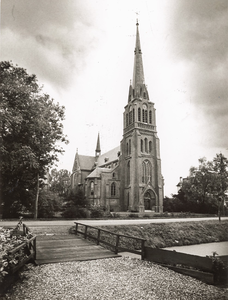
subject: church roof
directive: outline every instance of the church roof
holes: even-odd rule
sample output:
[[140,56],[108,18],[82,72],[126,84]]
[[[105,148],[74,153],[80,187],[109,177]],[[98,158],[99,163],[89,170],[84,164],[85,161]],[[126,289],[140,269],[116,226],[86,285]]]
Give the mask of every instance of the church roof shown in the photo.
[[92,171],[87,177],[88,178],[100,178],[101,173],[106,173],[111,172],[111,170],[107,168],[102,168],[98,167]]
[[95,161],[95,157],[93,156],[78,155],[78,157],[80,169],[87,170],[91,170],[93,168]]
[[98,161],[98,166],[102,166],[113,161],[117,160],[118,158],[118,153],[120,150],[120,146],[118,146],[113,149],[99,156]]

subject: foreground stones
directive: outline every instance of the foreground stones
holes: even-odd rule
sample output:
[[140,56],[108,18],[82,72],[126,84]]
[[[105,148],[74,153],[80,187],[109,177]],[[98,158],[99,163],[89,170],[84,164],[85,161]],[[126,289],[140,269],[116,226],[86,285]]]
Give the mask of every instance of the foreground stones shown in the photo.
[[27,271],[22,272],[23,281],[16,283],[12,289],[6,295],[6,299],[14,300],[18,299],[22,300],[26,299],[37,300],[53,299],[104,300],[113,300],[156,299],[192,299],[190,300],[199,299],[228,299],[227,294],[228,290],[208,285],[190,277],[182,275],[158,265],[152,263],[126,257],[105,259],[81,262],[74,262],[44,265],[37,267],[30,265]]

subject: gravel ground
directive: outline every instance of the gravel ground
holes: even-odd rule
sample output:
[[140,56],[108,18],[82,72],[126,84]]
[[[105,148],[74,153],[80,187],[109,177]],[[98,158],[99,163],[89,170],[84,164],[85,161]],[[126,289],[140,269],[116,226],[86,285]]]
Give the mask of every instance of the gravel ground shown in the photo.
[[190,277],[182,275],[161,266],[134,258],[122,257],[119,258],[105,259],[81,262],[73,262],[43,265],[36,267],[30,264],[28,270],[22,273],[24,278],[22,282],[18,282],[6,295],[5,299],[16,300],[16,299],[25,300],[67,299],[90,300],[120,300],[161,299],[189,299],[193,300],[206,299],[228,299],[228,289],[223,289],[208,285]]

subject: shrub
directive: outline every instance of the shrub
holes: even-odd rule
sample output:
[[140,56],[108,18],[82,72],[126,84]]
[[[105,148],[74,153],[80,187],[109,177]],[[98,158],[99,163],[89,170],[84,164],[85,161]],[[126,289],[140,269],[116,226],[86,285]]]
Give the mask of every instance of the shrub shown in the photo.
[[100,206],[91,206],[90,209],[90,217],[93,218],[100,218],[104,216],[104,208]]
[[132,213],[127,216],[130,218],[139,218],[138,214],[137,214]]
[[65,218],[88,218],[90,214],[87,208],[71,205],[73,206],[67,206],[62,213],[62,216]]
[[20,231],[20,227],[22,224],[21,218],[20,221],[15,229],[8,229],[1,227],[0,228],[0,284],[2,284],[3,283],[5,278],[17,265],[28,257],[27,249],[26,245],[14,253],[10,253],[10,251],[22,244],[28,241],[32,236],[33,235],[29,232],[26,236],[22,235],[24,231]]
[[228,265],[223,262],[220,258],[215,256],[216,254],[217,253],[213,253],[212,259],[213,267],[214,280],[216,284],[226,284],[228,279]]

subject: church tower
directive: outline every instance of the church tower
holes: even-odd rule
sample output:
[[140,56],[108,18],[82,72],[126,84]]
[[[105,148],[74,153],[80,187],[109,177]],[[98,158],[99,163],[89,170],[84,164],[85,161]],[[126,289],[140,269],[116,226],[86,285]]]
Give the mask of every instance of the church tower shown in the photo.
[[126,211],[126,210],[133,211],[143,212],[147,210],[158,212],[162,212],[163,208],[163,179],[161,173],[161,165],[159,139],[157,135],[156,122],[154,103],[150,101],[146,84],[145,86],[142,56],[138,25],[137,21],[136,28],[136,42],[134,56],[133,81],[130,83],[128,101],[124,111],[123,138],[121,142],[121,185],[120,189],[121,193],[121,210]]

